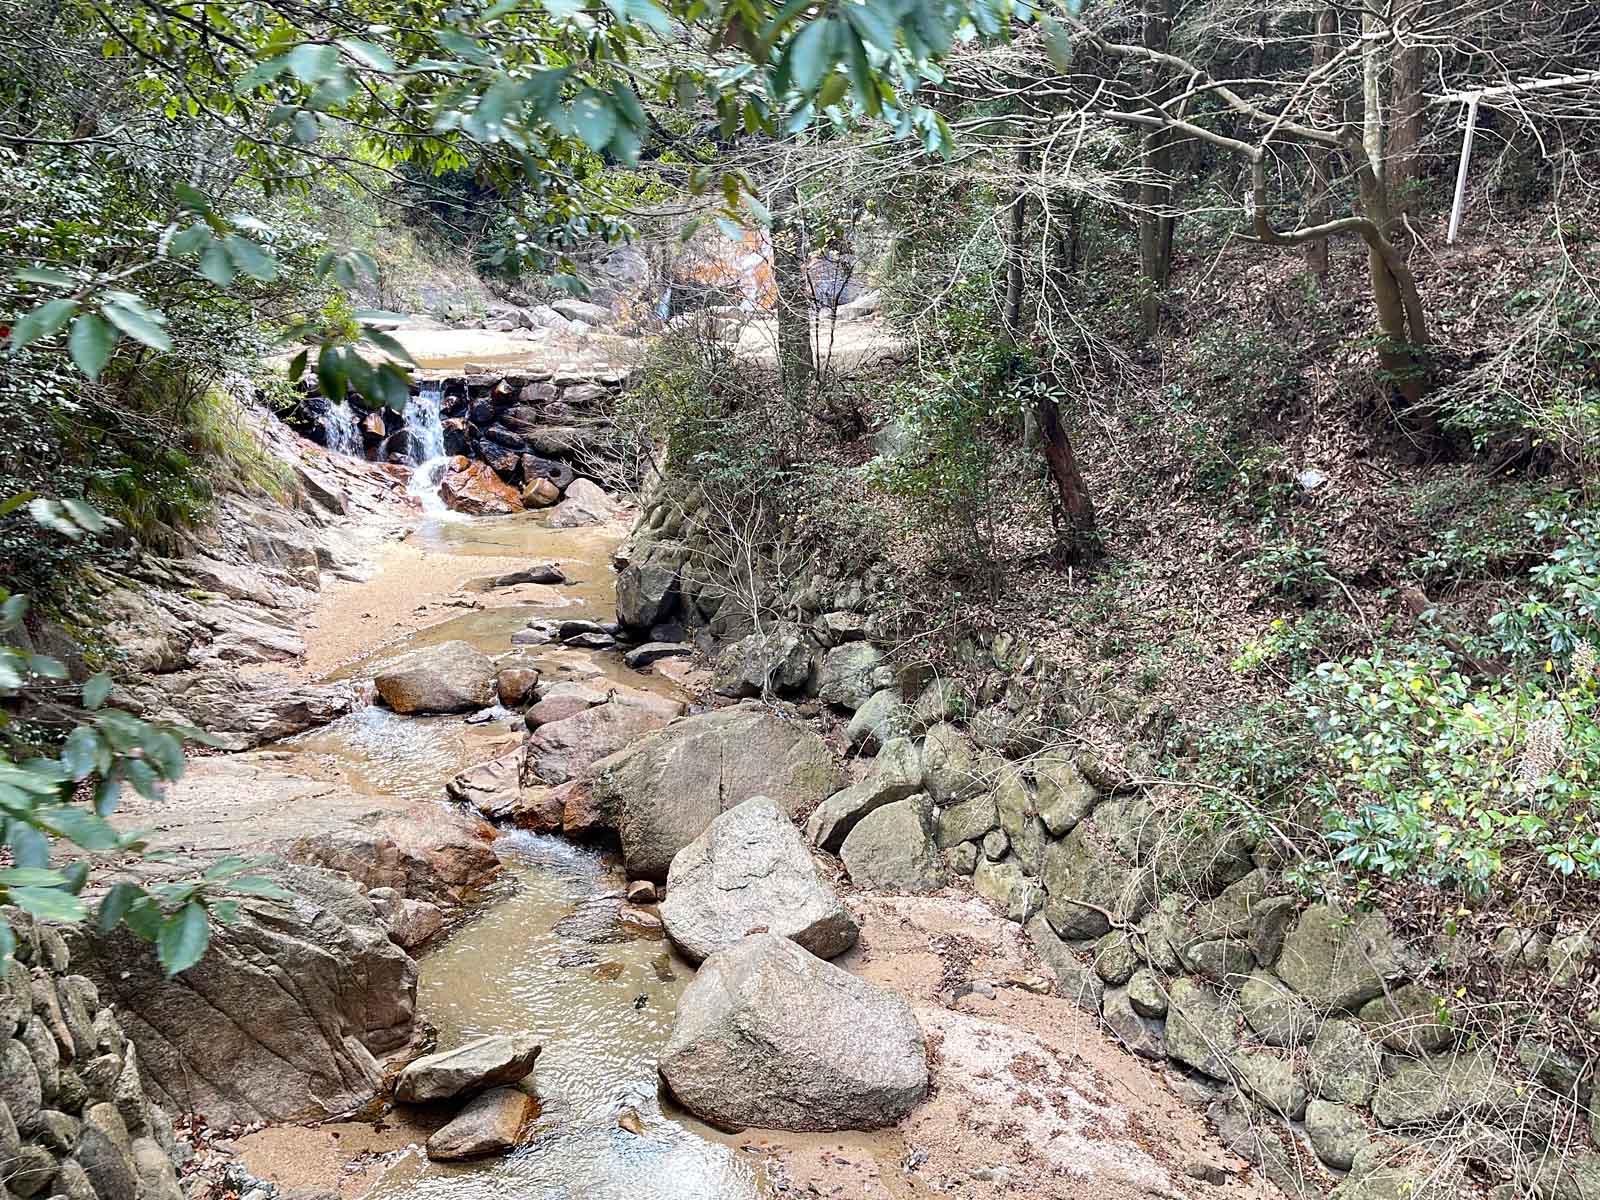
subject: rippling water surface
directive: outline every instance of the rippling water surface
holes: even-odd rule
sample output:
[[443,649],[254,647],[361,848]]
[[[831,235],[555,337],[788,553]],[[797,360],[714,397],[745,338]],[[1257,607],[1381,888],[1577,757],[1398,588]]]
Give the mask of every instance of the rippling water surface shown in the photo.
[[[658,938],[633,934],[616,919],[621,878],[597,852],[551,837],[517,834],[498,845],[514,877],[515,893],[490,905],[422,961],[418,1009],[439,1027],[442,1048],[489,1033],[532,1030],[544,1045],[533,1076],[542,1110],[527,1146],[506,1158],[448,1167],[411,1154],[387,1170],[369,1194],[375,1200],[462,1200],[498,1196],[543,1200],[750,1200],[767,1194],[751,1157],[703,1135],[685,1117],[664,1113],[657,1094],[656,1057],[671,1028],[676,1002],[693,971]],[[628,1133],[617,1121],[629,1109],[638,1114],[644,1133]]]

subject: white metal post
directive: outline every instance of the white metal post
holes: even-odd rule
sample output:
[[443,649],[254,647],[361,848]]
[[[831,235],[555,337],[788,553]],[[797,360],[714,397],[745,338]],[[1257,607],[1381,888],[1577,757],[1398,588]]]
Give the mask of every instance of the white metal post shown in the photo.
[[1464,206],[1467,176],[1476,126],[1481,92],[1467,98],[1466,124],[1461,148],[1453,204],[1447,237],[1447,244],[1453,244],[1458,234]]

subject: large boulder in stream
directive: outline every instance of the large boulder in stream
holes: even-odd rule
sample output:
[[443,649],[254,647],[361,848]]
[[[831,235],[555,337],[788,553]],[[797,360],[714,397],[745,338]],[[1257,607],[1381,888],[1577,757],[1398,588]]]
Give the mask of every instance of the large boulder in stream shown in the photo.
[[291,861],[339,871],[368,888],[391,888],[401,897],[447,905],[458,905],[499,871],[500,861],[492,846],[496,830],[485,821],[459,812],[436,809],[431,811],[387,813],[372,823],[320,832],[296,840],[285,852]]
[[445,713],[478,710],[495,703],[496,668],[491,659],[464,641],[448,641],[436,645],[423,647],[379,664],[375,672],[375,685],[380,698],[394,711],[405,714]]
[[821,876],[791,819],[773,800],[754,796],[715,818],[704,833],[676,854],[669,871],[667,894],[660,911],[667,933],[688,959],[697,962],[738,942],[755,928],[787,937],[821,958],[831,958],[854,946],[858,933],[856,922]]
[[486,462],[469,462],[464,467],[447,470],[439,484],[439,493],[446,505],[454,511],[476,515],[502,515],[523,511],[524,507],[519,489],[503,481]]
[[662,727],[685,711],[682,701],[630,689],[615,689],[607,702],[589,707],[565,718],[540,725],[527,744],[531,778],[546,785],[559,785],[578,777],[594,763],[624,748],[642,735]]
[[740,705],[714,712],[682,718],[593,764],[592,796],[607,822],[619,834],[629,877],[665,881],[674,856],[703,833],[718,815],[753,796],[768,796],[790,817],[836,790],[841,774],[828,747],[818,735],[800,723],[782,720],[756,705]]
[[680,1000],[673,1031],[658,1062],[661,1075],[679,1102],[698,1117],[722,1128],[756,1127],[802,1131],[869,1130],[892,1126],[921,1102],[928,1089],[928,1071],[923,1033],[906,1001],[818,958],[787,938],[758,933],[706,959]]
[[560,504],[553,509],[549,524],[551,528],[559,529],[574,528],[607,523],[621,515],[624,509],[597,484],[587,479],[577,478],[569,485]]
[[531,1072],[542,1047],[531,1033],[511,1035],[489,1035],[474,1039],[450,1050],[420,1057],[403,1069],[395,1085],[395,1099],[411,1103],[430,1103],[473,1095],[484,1090],[518,1082]]
[[264,871],[290,894],[288,899],[247,898],[235,924],[214,923],[206,956],[173,979],[165,977],[149,944],[124,928],[102,936],[86,925],[76,930],[72,961],[116,1008],[123,1027],[136,1046],[147,1092],[170,1111],[198,1111],[214,1126],[345,1113],[370,1101],[382,1087],[381,1057],[403,1048],[413,1035],[417,964],[394,942],[371,902],[344,875],[312,867],[283,864]]

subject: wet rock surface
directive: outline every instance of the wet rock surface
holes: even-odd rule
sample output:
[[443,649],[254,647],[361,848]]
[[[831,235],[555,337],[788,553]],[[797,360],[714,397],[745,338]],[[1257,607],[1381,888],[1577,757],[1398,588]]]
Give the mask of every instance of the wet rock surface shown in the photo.
[[531,1035],[491,1035],[472,1040],[455,1048],[416,1059],[401,1072],[395,1087],[395,1099],[411,1103],[430,1103],[474,1095],[484,1090],[518,1082],[531,1072],[542,1048]]
[[494,702],[496,670],[491,659],[463,641],[449,641],[415,650],[380,664],[375,671],[374,682],[378,694],[389,707],[402,714],[448,713],[470,711],[486,707]]
[[524,1092],[513,1088],[499,1087],[486,1091],[472,1099],[457,1116],[427,1139],[426,1152],[430,1159],[441,1161],[468,1160],[506,1152],[517,1145],[523,1130],[537,1110],[537,1103]]

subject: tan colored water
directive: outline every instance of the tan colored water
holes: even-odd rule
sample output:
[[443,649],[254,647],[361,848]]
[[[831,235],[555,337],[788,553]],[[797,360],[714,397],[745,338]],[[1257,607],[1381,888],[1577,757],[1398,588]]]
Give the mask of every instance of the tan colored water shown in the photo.
[[[678,998],[693,972],[662,939],[619,921],[623,875],[614,859],[562,839],[517,833],[497,846],[510,868],[498,892],[422,960],[417,1012],[438,1028],[441,1049],[487,1033],[532,1030],[545,1047],[533,1077],[542,1110],[525,1147],[509,1157],[464,1165],[431,1164],[419,1148],[430,1124],[426,1115],[397,1113],[402,1125],[389,1134],[410,1146],[369,1165],[367,1195],[384,1200],[452,1200],[496,1196],[535,1200],[752,1200],[768,1194],[758,1160],[683,1115],[665,1111],[659,1098],[655,1057],[670,1031]],[[615,604],[610,556],[621,535],[618,527],[552,531],[541,514],[517,517],[423,522],[407,540],[429,555],[500,561],[499,571],[546,559],[559,560],[574,585],[538,589],[542,603],[502,603],[516,592],[474,593],[485,604],[392,640],[342,666],[333,676],[359,679],[375,662],[415,647],[462,639],[495,657],[511,651],[510,636],[536,617],[611,618]],[[442,804],[444,782],[466,766],[494,756],[520,741],[519,717],[470,726],[459,717],[405,717],[373,705],[285,743],[321,775],[335,775],[361,792]],[[674,691],[673,683],[627,670],[618,654],[542,646],[517,650],[551,678],[608,677],[635,687]],[[631,1109],[643,1132],[627,1132],[617,1119]]]
[[[581,1200],[736,1200],[765,1195],[755,1159],[702,1134],[692,1122],[664,1111],[657,1095],[656,1057],[670,1030],[677,1000],[693,971],[662,940],[633,934],[616,919],[622,876],[596,852],[555,838],[518,833],[499,847],[513,867],[518,891],[492,904],[423,961],[418,1009],[439,1026],[441,1047],[484,1034],[532,1029],[545,1046],[533,1076],[542,1109],[527,1147],[507,1158],[458,1167],[431,1163],[418,1153],[408,1153],[376,1180],[368,1196],[377,1200],[452,1200],[496,1196]],[[639,1116],[642,1134],[620,1128],[618,1118],[630,1110]]]

